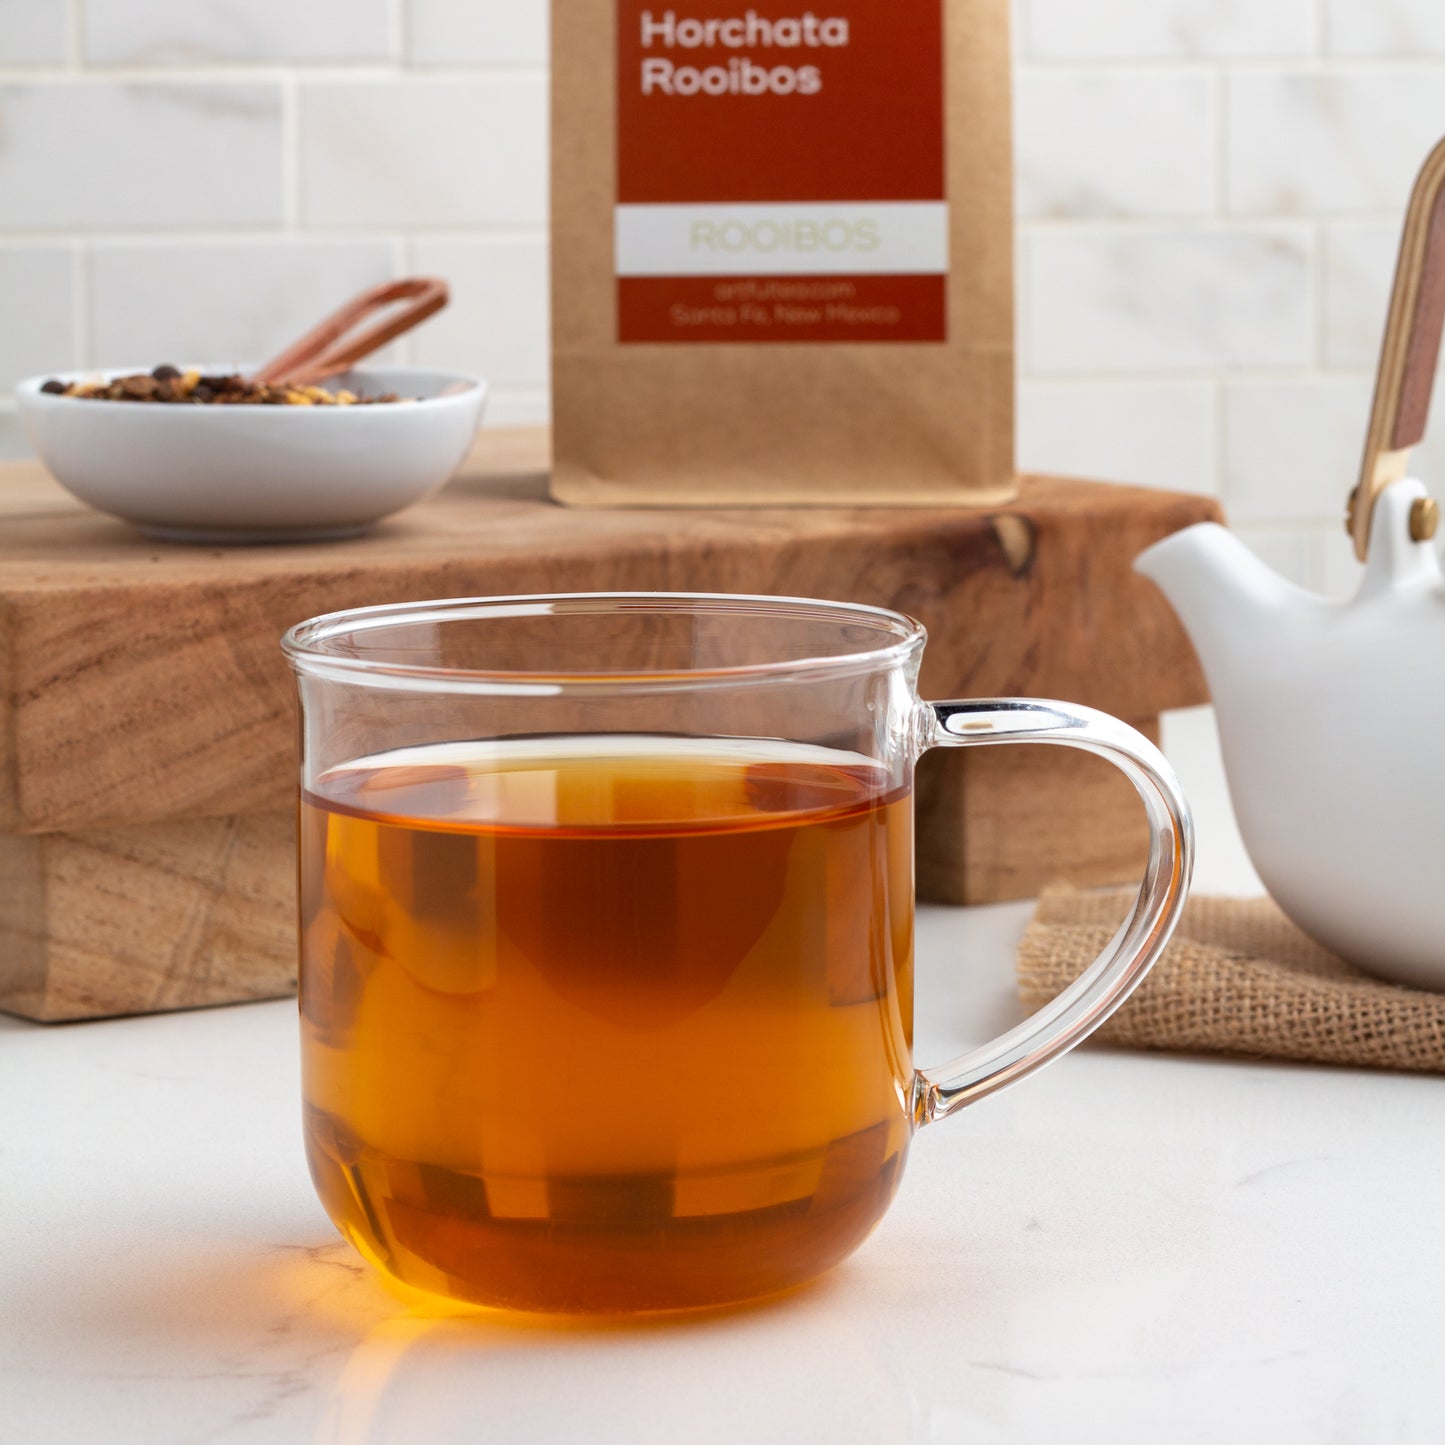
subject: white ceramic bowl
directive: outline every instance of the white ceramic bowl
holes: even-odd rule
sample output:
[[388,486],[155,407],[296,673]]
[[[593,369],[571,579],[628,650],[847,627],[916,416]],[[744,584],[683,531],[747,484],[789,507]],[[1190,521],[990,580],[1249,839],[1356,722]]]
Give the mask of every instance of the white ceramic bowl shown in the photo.
[[[394,392],[418,401],[369,406],[171,405],[92,400],[41,392],[46,376],[28,378],[16,389],[19,410],[29,442],[55,478],[78,498],[157,537],[180,541],[241,543],[322,539],[353,535],[442,487],[472,444],[485,402],[487,383],[471,376],[416,368],[361,368],[326,382],[328,388],[371,394]],[[52,374],[63,382],[123,376],[149,367]],[[250,370],[243,365],[198,367],[207,374]]]

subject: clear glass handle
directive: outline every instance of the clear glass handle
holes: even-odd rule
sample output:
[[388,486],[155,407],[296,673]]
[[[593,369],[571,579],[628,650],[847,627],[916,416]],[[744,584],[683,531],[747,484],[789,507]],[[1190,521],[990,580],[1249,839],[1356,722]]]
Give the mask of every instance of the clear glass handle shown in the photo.
[[1107,758],[1131,780],[1143,800],[1150,829],[1149,859],[1139,895],[1128,918],[1100,957],[1069,988],[1013,1031],[940,1068],[918,1071],[914,1085],[915,1124],[928,1124],[1023,1078],[1075,1046],[1105,1021],[1140,983],[1171,937],[1185,900],[1193,864],[1193,828],[1189,809],[1174,773],[1158,749],[1140,733],[1106,714],[1055,701],[1005,699],[923,704],[922,748],[937,746],[987,746],[1028,743],[1074,747]]

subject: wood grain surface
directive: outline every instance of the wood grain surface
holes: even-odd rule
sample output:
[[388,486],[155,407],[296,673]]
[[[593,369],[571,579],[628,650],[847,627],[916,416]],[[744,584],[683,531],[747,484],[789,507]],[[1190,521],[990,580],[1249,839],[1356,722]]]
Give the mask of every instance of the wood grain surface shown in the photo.
[[711,511],[569,510],[547,500],[545,432],[487,434],[461,476],[433,499],[354,541],[314,545],[227,548],[157,543],[72,501],[33,466],[0,471],[0,832],[48,832],[249,813],[284,808],[294,789],[294,702],[278,640],[284,629],[316,613],[357,605],[448,596],[609,589],[737,591],[843,598],[898,608],[920,617],[932,632],[922,683],[925,696],[1054,695],[1136,719],[1203,700],[1206,692],[1191,647],[1158,591],[1129,570],[1134,555],[1161,536],[1219,513],[1210,498],[1053,478],[1025,477],[1018,502],[993,510],[776,509]]
[[[277,639],[291,624],[332,608],[444,596],[607,589],[732,591],[837,597],[900,608],[927,622],[931,634],[922,683],[925,696],[1054,695],[1148,723],[1164,709],[1203,702],[1206,688],[1187,640],[1158,593],[1129,569],[1134,555],[1164,534],[1219,514],[1209,498],[1061,479],[1024,478],[1017,503],[991,510],[569,511],[548,501],[545,432],[488,433],[461,476],[436,498],[356,541],[315,546],[224,548],[159,545],[73,501],[35,466],[0,468],[0,1009],[39,1019],[75,1019],[286,995],[295,985],[294,700]],[[1130,787],[1101,761],[1048,748],[935,752],[919,767],[919,897],[954,903],[1028,896],[1053,879],[1113,883],[1135,877],[1143,856],[1143,819]]]
[[[289,811],[36,835],[0,835],[0,1009],[37,1020],[59,1021],[158,1011],[290,995],[296,978],[294,814]],[[1129,881],[1141,876],[1147,853],[1147,826],[1135,791],[1105,760],[1057,748],[1022,747],[927,754],[919,765],[917,789],[917,889],[922,901],[972,905],[1033,896],[1049,883],[1067,879],[1082,886]],[[1157,741],[1157,722],[1136,724]]]
[[[289,811],[37,835],[0,835],[0,1009],[37,1020],[59,1021],[158,1011],[290,995],[296,978],[294,814]],[[1141,876],[1147,853],[1147,825],[1134,789],[1104,760],[1058,748],[1024,747],[928,753],[919,765],[917,787],[917,887],[920,900],[953,904],[989,903],[1036,895],[1045,885],[1065,878],[1081,886],[1129,881]],[[1157,721],[1135,723],[1157,742]]]
[[234,817],[38,835],[0,835],[0,1010],[47,1022],[149,1012],[280,996],[294,991],[296,971],[294,810]]

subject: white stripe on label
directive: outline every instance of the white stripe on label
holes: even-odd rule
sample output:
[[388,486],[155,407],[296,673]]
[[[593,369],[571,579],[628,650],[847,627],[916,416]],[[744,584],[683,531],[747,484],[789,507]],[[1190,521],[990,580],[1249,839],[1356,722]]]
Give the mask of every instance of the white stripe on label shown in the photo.
[[935,275],[947,273],[949,256],[948,205],[944,202],[847,202],[834,204],[618,205],[615,212],[616,274],[621,277],[912,274]]

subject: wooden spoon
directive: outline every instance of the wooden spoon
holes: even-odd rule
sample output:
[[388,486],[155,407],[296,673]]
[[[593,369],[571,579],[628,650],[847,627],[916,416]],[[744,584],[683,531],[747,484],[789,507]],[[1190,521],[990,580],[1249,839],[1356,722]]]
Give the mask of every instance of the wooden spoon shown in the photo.
[[[358,294],[258,369],[252,378],[255,382],[276,386],[299,386],[312,384],[345,371],[398,336],[410,330],[447,305],[450,291],[445,280],[429,277],[414,277],[383,283]],[[411,303],[356,335],[356,328],[368,318],[402,300]]]

